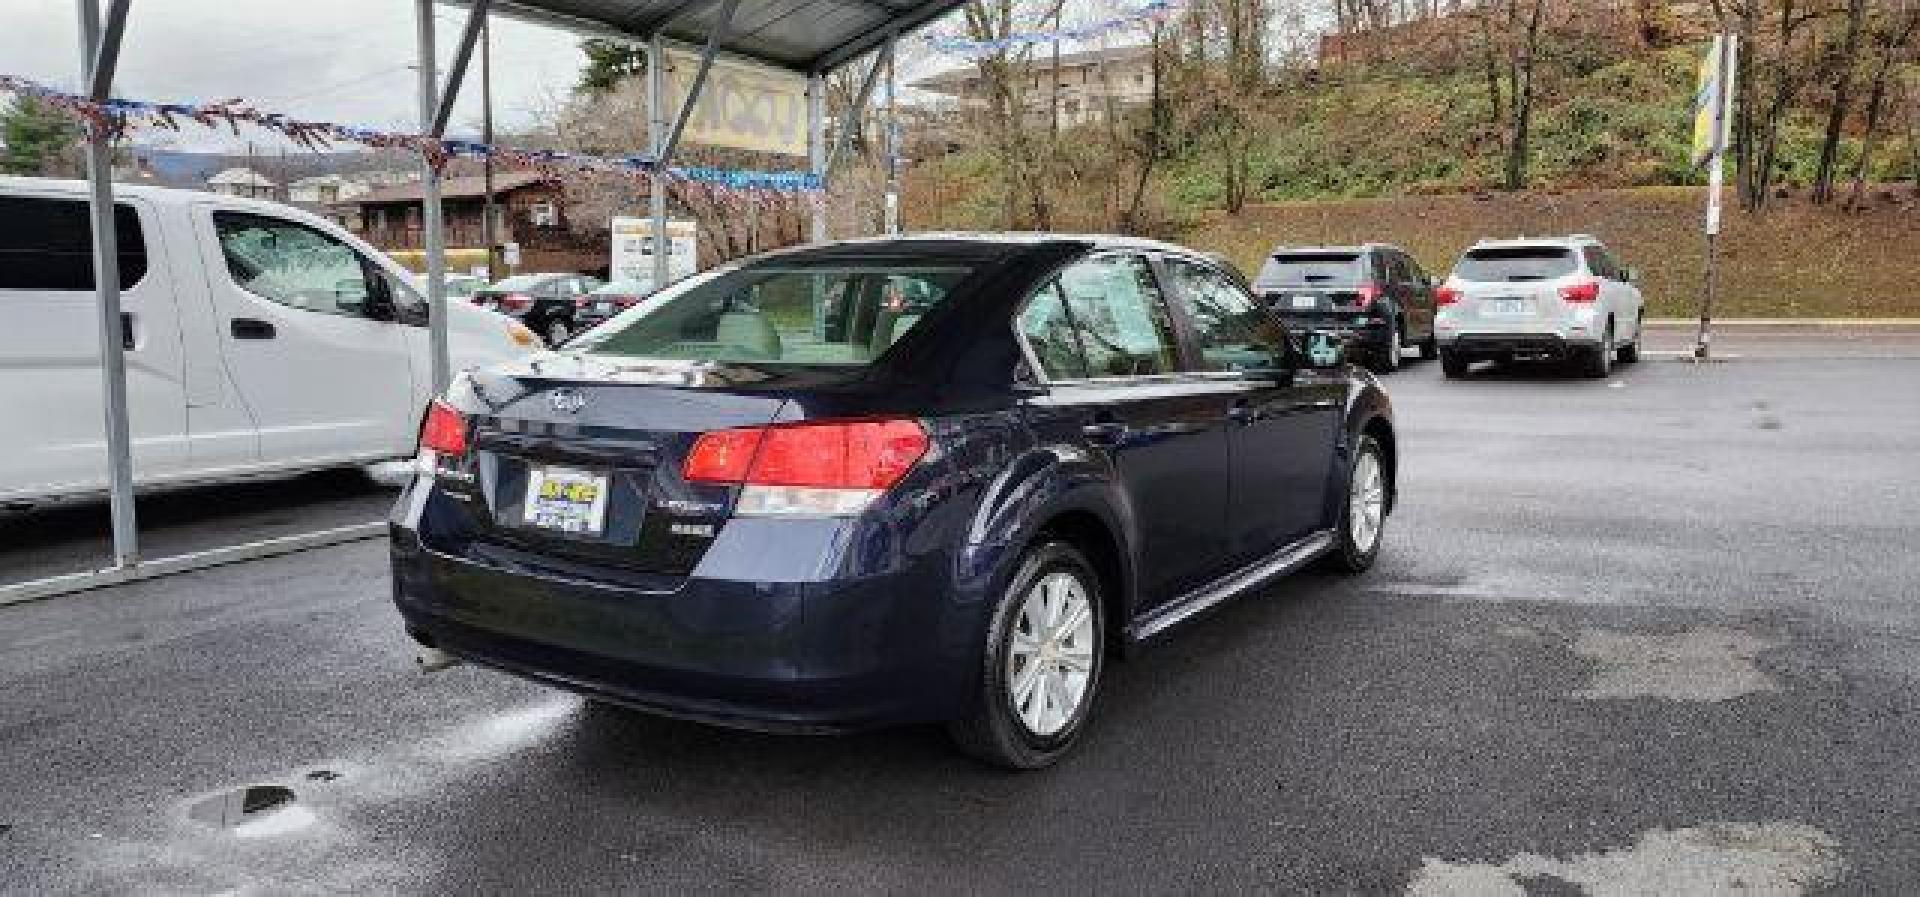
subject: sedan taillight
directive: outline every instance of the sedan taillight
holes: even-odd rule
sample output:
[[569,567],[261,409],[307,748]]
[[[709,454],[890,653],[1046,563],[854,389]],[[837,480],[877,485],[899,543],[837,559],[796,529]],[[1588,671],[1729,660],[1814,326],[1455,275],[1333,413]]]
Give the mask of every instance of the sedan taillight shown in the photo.
[[1458,287],[1442,286],[1435,289],[1434,296],[1436,306],[1447,306],[1459,303],[1463,297],[1462,291]]
[[433,450],[438,455],[453,458],[459,458],[465,455],[469,446],[469,433],[465,416],[442,400],[434,399],[428,407],[419,440],[421,449]]
[[906,475],[928,450],[929,440],[919,422],[908,419],[828,421],[715,431],[701,434],[683,464],[683,477],[689,481],[743,486],[735,512],[750,516],[843,516],[860,512]]

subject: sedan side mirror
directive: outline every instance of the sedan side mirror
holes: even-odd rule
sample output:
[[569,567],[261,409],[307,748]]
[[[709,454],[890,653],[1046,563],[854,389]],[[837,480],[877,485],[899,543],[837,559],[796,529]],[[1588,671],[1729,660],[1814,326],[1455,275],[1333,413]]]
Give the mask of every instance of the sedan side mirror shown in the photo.
[[1345,347],[1343,339],[1337,335],[1327,331],[1311,330],[1304,333],[1305,353],[1309,367],[1317,369],[1337,368],[1345,364]]

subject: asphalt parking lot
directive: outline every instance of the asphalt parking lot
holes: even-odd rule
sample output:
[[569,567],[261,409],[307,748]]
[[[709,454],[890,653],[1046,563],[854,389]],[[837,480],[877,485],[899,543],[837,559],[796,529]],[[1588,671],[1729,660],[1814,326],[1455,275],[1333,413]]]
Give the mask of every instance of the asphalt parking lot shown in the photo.
[[[823,739],[745,734],[587,707],[571,697],[473,668],[415,674],[386,595],[385,546],[367,541],[0,610],[0,890],[23,893],[575,893],[702,890],[983,892],[1214,891],[1453,894],[1903,893],[1920,873],[1920,347],[1920,332],[1753,332],[1724,338],[1725,364],[1648,360],[1598,382],[1520,368],[1448,383],[1434,364],[1414,364],[1388,382],[1400,416],[1403,492],[1380,566],[1360,580],[1305,575],[1227,608],[1110,672],[1100,716],[1082,749],[1056,769],[1027,775],[989,771],[958,756],[931,729]],[[201,540],[249,528],[259,514],[379,514],[386,494],[373,486],[335,500],[324,481],[291,510],[179,513]],[[46,569],[68,563],[89,529],[70,521],[65,543],[17,521],[24,547]],[[292,793],[256,791],[252,815],[228,794],[246,786],[281,786]]]

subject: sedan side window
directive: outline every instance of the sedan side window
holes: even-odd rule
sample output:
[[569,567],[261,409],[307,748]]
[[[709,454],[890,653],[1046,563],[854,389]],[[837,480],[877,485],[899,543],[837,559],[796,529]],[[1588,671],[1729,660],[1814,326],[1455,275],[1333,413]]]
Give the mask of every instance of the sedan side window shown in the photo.
[[1170,281],[1181,298],[1193,326],[1194,336],[1204,369],[1211,371],[1271,370],[1285,365],[1285,337],[1276,319],[1248,294],[1218,271],[1184,259],[1168,258],[1165,262]]
[[1173,373],[1179,369],[1177,345],[1168,308],[1145,258],[1135,255],[1103,255],[1074,264],[1062,271],[1056,283],[1064,295],[1092,377],[1125,377]]
[[1086,360],[1059,284],[1052,281],[1032,297],[1018,319],[1019,329],[1048,380],[1085,379],[1088,375]]
[[217,211],[213,215],[219,242],[233,281],[248,292],[284,306],[305,311],[352,317],[369,317],[369,300],[377,290],[361,257],[350,246],[318,230],[294,222],[253,214]]

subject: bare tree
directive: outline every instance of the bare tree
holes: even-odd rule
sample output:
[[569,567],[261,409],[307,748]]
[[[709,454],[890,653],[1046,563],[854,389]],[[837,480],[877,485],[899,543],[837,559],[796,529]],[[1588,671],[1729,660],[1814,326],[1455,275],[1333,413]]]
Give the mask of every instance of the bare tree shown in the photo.
[[1827,67],[1833,72],[1829,111],[1817,163],[1811,198],[1818,205],[1832,200],[1836,164],[1844,124],[1849,114],[1868,4],[1866,0],[1848,0],[1843,28],[1844,35],[1836,48],[1829,50]]
[[[1847,208],[1860,207],[1889,97],[1889,88],[1896,62],[1911,45],[1920,29],[1920,5],[1908,0],[1899,0],[1897,10],[1888,8],[1878,22],[1875,31],[1876,62],[1870,84],[1862,146],[1854,167]],[[1916,178],[1920,180],[1920,155],[1916,155]],[[1920,154],[1920,146],[1913,149]]]

